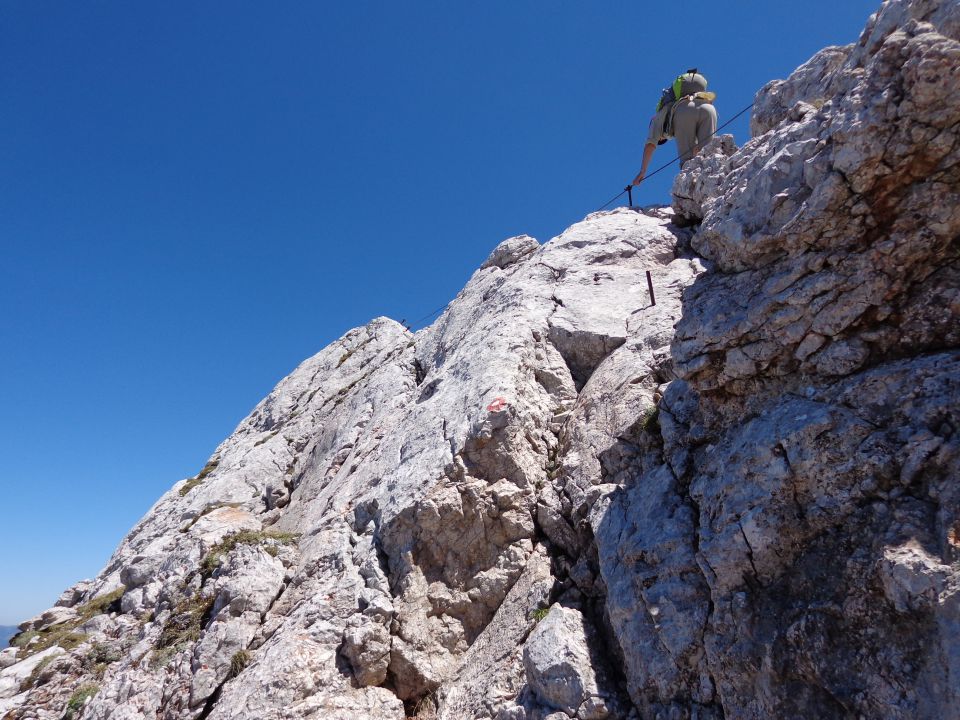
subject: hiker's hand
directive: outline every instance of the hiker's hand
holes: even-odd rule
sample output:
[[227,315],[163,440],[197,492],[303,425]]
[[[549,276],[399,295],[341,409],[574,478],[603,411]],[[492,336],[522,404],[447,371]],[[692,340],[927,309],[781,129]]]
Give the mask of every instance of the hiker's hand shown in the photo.
[[632,186],[636,186],[640,184],[644,178],[645,174],[642,170],[634,179],[631,184]]

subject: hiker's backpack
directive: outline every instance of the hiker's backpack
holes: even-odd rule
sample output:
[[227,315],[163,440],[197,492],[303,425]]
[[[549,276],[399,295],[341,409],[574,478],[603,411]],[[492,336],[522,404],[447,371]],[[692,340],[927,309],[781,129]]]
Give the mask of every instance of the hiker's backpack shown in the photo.
[[678,76],[671,85],[663,89],[660,98],[655,109],[659,112],[666,104],[671,103],[682,97],[705,91],[707,87],[707,80],[703,75],[699,74],[695,67]]
[[[671,85],[663,89],[656,107],[657,112],[667,105],[675,102],[681,98],[705,91],[707,87],[707,81],[705,77],[698,73],[697,68],[693,68],[678,76]],[[672,113],[668,113],[664,127],[666,135],[672,135]],[[660,140],[659,144],[666,143],[666,139]]]

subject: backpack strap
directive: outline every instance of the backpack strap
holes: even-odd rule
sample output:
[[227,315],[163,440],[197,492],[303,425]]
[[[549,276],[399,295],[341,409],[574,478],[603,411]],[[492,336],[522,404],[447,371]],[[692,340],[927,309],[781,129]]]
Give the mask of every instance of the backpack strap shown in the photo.
[[682,88],[683,76],[679,75],[675,80],[672,87],[675,100],[676,99],[680,99],[682,95]]

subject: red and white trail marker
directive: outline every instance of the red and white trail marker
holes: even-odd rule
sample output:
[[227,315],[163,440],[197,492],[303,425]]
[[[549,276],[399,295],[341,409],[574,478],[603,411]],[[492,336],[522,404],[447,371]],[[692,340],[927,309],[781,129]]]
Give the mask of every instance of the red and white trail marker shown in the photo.
[[498,412],[504,409],[507,405],[506,400],[502,397],[498,397],[486,407],[489,412]]

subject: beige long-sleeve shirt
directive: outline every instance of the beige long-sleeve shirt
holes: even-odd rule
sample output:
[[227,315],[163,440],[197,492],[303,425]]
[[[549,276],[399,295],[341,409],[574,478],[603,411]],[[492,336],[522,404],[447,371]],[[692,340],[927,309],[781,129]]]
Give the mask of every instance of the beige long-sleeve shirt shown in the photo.
[[670,136],[666,135],[664,131],[668,114],[673,107],[673,103],[667,103],[650,120],[646,144],[658,145],[663,140],[667,140]]
[[[649,126],[646,144],[658,145],[662,141],[669,140],[673,135],[667,134],[665,129],[669,115],[674,109],[677,103],[685,99],[681,98],[680,100],[664,105],[651,119]],[[691,97],[699,104],[711,103],[717,96],[712,92],[701,91],[685,97],[688,99]]]

